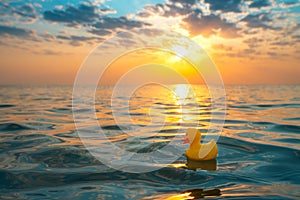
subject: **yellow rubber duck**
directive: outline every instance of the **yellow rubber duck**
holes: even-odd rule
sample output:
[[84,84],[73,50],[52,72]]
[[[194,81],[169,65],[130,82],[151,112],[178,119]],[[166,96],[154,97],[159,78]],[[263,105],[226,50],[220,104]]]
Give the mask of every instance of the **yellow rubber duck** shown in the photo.
[[216,158],[218,153],[218,149],[215,140],[211,140],[210,142],[203,144],[201,144],[201,133],[196,129],[189,128],[186,133],[186,137],[184,138],[184,142],[186,143],[190,143],[190,147],[187,150],[185,154],[188,159],[199,161],[211,160]]

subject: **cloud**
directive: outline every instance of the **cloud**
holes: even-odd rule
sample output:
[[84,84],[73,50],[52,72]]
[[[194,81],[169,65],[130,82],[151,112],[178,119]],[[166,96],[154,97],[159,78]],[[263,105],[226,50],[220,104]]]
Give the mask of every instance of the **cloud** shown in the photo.
[[1,16],[5,16],[11,13],[11,9],[12,9],[9,5],[3,2],[0,2],[0,14]]
[[0,25],[0,36],[4,36],[7,35],[19,37],[26,38],[31,38],[31,37],[34,33],[34,31],[27,29],[20,28],[9,26]]
[[58,22],[67,24],[68,26],[81,25],[86,25],[92,23],[97,20],[104,14],[110,10],[105,9],[101,9],[97,6],[93,4],[88,2],[83,2],[85,3],[81,3],[78,7],[70,6],[66,6],[68,7],[64,10],[57,9],[45,11],[43,14],[44,19],[53,22]]
[[233,51],[233,47],[224,45],[225,44],[215,44],[211,46],[213,47],[211,48],[218,50],[222,50],[228,52],[229,52]]
[[37,15],[35,7],[31,4],[27,4],[20,6],[16,7],[15,11],[13,12],[24,18],[24,21],[28,21],[32,22],[30,21],[37,19]]
[[299,0],[285,0],[282,2],[286,5],[293,5],[299,3]]
[[252,2],[249,6],[251,8],[259,8],[269,6],[272,4],[268,1],[270,0],[256,0]]
[[140,28],[148,26],[152,25],[151,24],[129,19],[125,17],[120,17],[116,18],[110,17],[103,17],[98,21],[92,24],[90,30],[89,28],[88,32],[102,37],[103,36],[105,36],[113,34],[114,32],[121,31],[126,31],[135,28]]
[[126,30],[134,28],[137,28],[149,25],[151,25],[143,22],[130,19],[126,17],[111,17],[105,16],[109,13],[115,12],[114,11],[106,8],[102,9],[97,5],[93,4],[89,2],[80,3],[78,7],[68,6],[65,10],[57,9],[45,11],[43,15],[46,20],[53,22],[63,23],[70,27],[73,27],[79,25],[84,25],[88,28],[87,32],[100,36],[110,35],[115,31],[122,29],[122,30]]
[[224,12],[241,12],[241,8],[243,1],[244,0],[205,0],[206,3],[209,3],[210,7],[210,9],[216,11],[218,10]]
[[128,29],[137,28],[145,26],[150,25],[150,24],[139,21],[132,20],[128,19],[125,17],[114,18],[112,17],[104,17],[92,25],[95,29],[106,30],[110,30],[123,29],[127,30]]
[[112,33],[111,31],[102,29],[93,28],[90,30],[87,31],[89,32],[96,35],[100,36],[104,36],[109,35]]
[[255,37],[251,37],[253,38],[249,38],[245,40],[244,39],[244,43],[249,44],[247,45],[251,48],[255,48],[258,47],[263,43],[265,42],[264,39]]
[[47,49],[41,51],[39,52],[35,52],[39,54],[50,55],[60,55],[64,54],[60,51],[55,51]]
[[270,44],[276,46],[282,46],[280,47],[287,46],[292,46],[295,44],[291,41],[277,41]]
[[170,17],[185,16],[195,11],[201,11],[201,12],[208,9],[206,5],[199,1],[193,0],[168,0],[166,4],[162,4],[146,5],[142,11],[137,14],[137,16],[144,18],[152,16],[157,16],[157,15],[166,17]]
[[208,16],[201,15],[201,12],[194,12],[187,17],[183,20],[186,24],[185,25],[186,27],[189,31],[191,35],[198,35],[200,34],[205,37],[209,37],[211,35],[219,33],[222,36],[226,38],[230,38],[239,37],[239,33],[238,32],[240,29],[236,27],[236,24],[228,22],[224,19],[221,19],[220,16],[212,14],[213,15],[206,15]]
[[69,41],[69,45],[70,44],[73,46],[78,46],[82,45],[82,42],[87,42],[85,43],[93,44],[94,42],[98,42],[102,41],[102,39],[98,37],[79,36],[77,35],[59,35],[55,37],[57,38],[56,39],[64,40]]
[[61,35],[56,36],[57,39],[61,39],[65,40],[76,41],[83,42],[93,40],[98,38],[92,37],[81,36],[73,35],[67,36]]
[[0,2],[0,14],[2,17],[6,17],[9,18],[13,17],[24,23],[25,22],[30,23],[34,22],[38,19],[38,15],[34,5],[32,4],[27,4],[14,7],[10,5],[7,3]]
[[[239,37],[239,28],[237,28],[235,23],[230,22],[223,18],[218,14],[206,13],[206,5],[198,1],[192,0],[187,1],[183,0],[170,0],[165,4],[158,4],[145,6],[143,10],[137,14],[140,19],[146,21],[154,16],[156,19],[158,14],[162,19],[171,19],[177,17],[179,28],[182,28],[188,31],[190,35],[195,36],[200,34],[205,37],[209,37],[211,35],[218,34],[224,37],[229,38]],[[214,7],[219,7],[215,2]],[[226,10],[226,5],[222,7]],[[238,1],[234,1],[235,3]]]
[[152,16],[158,15],[166,17],[172,17],[189,14],[192,10],[191,6],[186,7],[181,4],[156,4],[154,5],[149,5],[144,7],[143,11],[139,12],[137,15],[137,16],[145,18]]
[[193,5],[197,3],[197,0],[169,0],[169,3],[176,3],[174,4],[179,3],[183,5]]
[[240,21],[245,22],[246,22],[248,28],[259,28],[275,30],[279,30],[282,28],[272,26],[272,25],[267,24],[273,22],[273,20],[271,16],[269,14],[265,13],[260,13],[258,14],[250,14],[245,17]]

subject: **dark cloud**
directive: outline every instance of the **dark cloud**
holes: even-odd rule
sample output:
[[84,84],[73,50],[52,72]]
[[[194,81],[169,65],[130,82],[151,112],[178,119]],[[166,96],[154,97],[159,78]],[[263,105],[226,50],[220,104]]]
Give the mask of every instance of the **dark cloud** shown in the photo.
[[59,35],[57,36],[56,37],[56,38],[65,40],[84,41],[88,41],[98,39],[97,37],[88,37],[84,36],[70,35],[67,36],[63,35]]
[[60,51],[55,51],[47,49],[41,51],[39,52],[35,52],[39,54],[50,55],[60,55],[64,54]]
[[215,11],[218,10],[222,11],[223,12],[241,12],[241,8],[243,1],[244,0],[205,0],[205,2],[210,4],[210,9]]
[[140,28],[152,25],[150,24],[139,21],[133,20],[131,20],[125,17],[120,17],[116,18],[110,17],[103,17],[98,21],[93,24],[92,25],[91,29],[87,31],[89,32],[99,36],[111,35],[113,32],[122,31],[126,31],[135,28]]
[[289,5],[293,5],[299,2],[299,0],[288,0],[283,2],[285,3],[283,4]]
[[98,6],[91,3],[86,3],[86,2],[81,4],[77,7],[69,6],[64,10],[59,10],[57,9],[44,12],[44,19],[49,21],[63,23],[68,26],[85,25],[90,28],[86,31],[99,36],[111,35],[113,31],[120,29],[128,30],[133,28],[142,27],[151,24],[142,23],[144,22],[129,19],[125,17],[109,17],[104,15],[112,10],[106,9],[100,9]]
[[35,9],[33,5],[29,4],[26,4],[22,6],[18,6],[15,11],[15,13],[25,18],[34,19],[38,18],[37,17],[36,9]]
[[92,29],[87,31],[89,32],[96,35],[101,36],[103,36],[110,35],[112,32],[108,30],[99,29],[95,28]]
[[[143,11],[137,14],[142,18],[146,18],[155,15],[159,15],[163,17],[171,17],[182,16],[182,23],[179,25],[189,31],[191,35],[197,35],[201,34],[205,37],[209,37],[211,35],[219,33],[221,36],[229,38],[238,37],[239,35],[239,30],[234,23],[229,22],[224,19],[219,16],[221,15],[214,14],[206,15],[198,1],[190,0],[191,1],[177,0],[170,0],[165,4],[161,4],[149,5],[145,7]],[[211,3],[214,2],[214,8],[221,8],[227,10],[226,5],[212,1]],[[239,5],[241,1],[235,1],[229,2]],[[223,5],[222,7],[218,4]]]
[[278,46],[292,46],[295,44],[291,41],[277,41],[272,43],[271,44],[271,45]]
[[99,42],[103,40],[102,39],[98,37],[79,36],[75,35],[60,35],[56,36],[56,38],[62,40],[69,41],[69,43],[73,46],[81,46],[83,41],[87,43],[92,44],[95,42]]
[[[240,29],[236,27],[236,24],[227,21],[217,14],[213,14],[207,15],[203,9],[205,9],[202,4],[198,1],[192,0],[187,1],[185,0],[170,0],[165,4],[161,4],[149,5],[145,7],[143,11],[137,14],[142,18],[147,18],[153,15],[159,15],[163,17],[173,17],[182,16],[182,23],[179,25],[189,31],[191,35],[197,35],[201,34],[205,37],[209,37],[209,36],[217,33],[224,37],[231,38],[239,36]],[[208,0],[205,2],[210,3],[211,9],[221,10],[228,11],[240,11],[239,7],[242,1],[243,0],[219,1],[214,1]]]
[[257,14],[250,14],[243,18],[241,21],[246,22],[248,28],[260,28],[267,29],[278,30],[281,28],[277,27],[273,27],[272,25],[268,25],[268,23],[272,22],[273,20],[269,15],[269,14],[264,13],[261,13]]
[[267,54],[268,56],[277,58],[279,57],[283,58],[281,57],[288,57],[289,55],[290,54],[282,53],[281,53],[269,51],[268,53],[267,51]]
[[233,47],[224,45],[225,44],[216,44],[212,45],[213,48],[217,50],[223,50],[228,52],[233,51]]
[[186,28],[188,29],[191,35],[198,35],[200,34],[205,37],[209,37],[211,35],[218,33],[222,36],[228,38],[232,38],[237,37],[239,36],[238,31],[241,29],[238,29],[234,23],[227,22],[225,19],[221,19],[220,16],[212,14],[213,15],[206,15],[208,16],[201,15],[201,12],[194,12],[186,18],[184,20]]
[[12,11],[12,7],[9,6],[9,5],[4,2],[0,2],[0,15],[3,16],[9,15]]
[[254,37],[252,38],[251,38],[244,40],[244,44],[245,43],[251,48],[255,48],[261,46],[265,41],[265,40],[260,38]]
[[127,19],[126,17],[112,18],[114,17],[104,17],[92,25],[95,29],[99,29],[104,30],[108,29],[109,30],[123,29],[129,29],[141,27],[146,26],[151,24],[144,23],[144,22]]
[[268,1],[270,0],[256,0],[252,2],[249,6],[251,8],[259,8],[269,6],[272,4]]
[[77,7],[69,6],[64,10],[59,10],[57,9],[46,11],[43,14],[44,19],[45,19],[52,22],[58,22],[65,23],[70,26],[72,26],[82,24],[88,24],[92,23],[98,19],[99,19],[102,14],[101,12],[107,12],[107,10],[102,10],[97,6],[90,3],[82,3]]
[[170,3],[179,3],[183,5],[187,5],[185,6],[189,5],[193,5],[197,3],[197,0],[169,0]]
[[32,30],[20,28],[8,26],[0,25],[0,36],[8,35],[13,36],[25,38],[30,38],[33,34],[34,32]]
[[191,6],[182,6],[174,4],[157,4],[153,5],[149,5],[145,7],[143,11],[138,13],[137,15],[141,17],[148,17],[154,15],[158,15],[168,17],[172,17],[189,14],[193,9],[192,10]]
[[8,18],[14,15],[15,16],[21,21],[24,22],[34,22],[37,18],[38,20],[38,15],[36,10],[34,6],[31,4],[27,4],[19,6],[14,7],[6,3],[4,3],[0,2],[0,15],[4,17],[8,17]]

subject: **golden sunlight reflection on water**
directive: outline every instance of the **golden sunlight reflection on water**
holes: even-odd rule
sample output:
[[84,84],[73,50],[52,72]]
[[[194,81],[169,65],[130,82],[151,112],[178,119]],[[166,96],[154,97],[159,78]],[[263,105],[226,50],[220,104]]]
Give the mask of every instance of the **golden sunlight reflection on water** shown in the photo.
[[[299,136],[300,128],[299,124],[300,116],[300,87],[291,85],[282,86],[226,86],[227,100],[227,110],[226,119],[218,145],[220,149],[216,163],[191,163],[182,155],[178,160],[171,164],[163,163],[164,168],[159,171],[147,174],[131,175],[108,169],[92,156],[83,145],[78,136],[72,115],[72,87],[55,86],[43,87],[0,87],[1,131],[1,166],[4,179],[2,183],[15,188],[22,194],[48,194],[45,188],[52,188],[58,191],[64,191],[67,186],[73,195],[93,191],[97,195],[106,191],[111,195],[120,192],[125,195],[130,194],[129,199],[142,199],[193,198],[197,195],[202,195],[204,191],[215,188],[220,190],[221,196],[216,193],[200,198],[234,198],[245,199],[261,197],[271,199],[297,199],[299,195],[298,165],[300,144]],[[206,87],[202,85],[192,85],[196,98],[191,98],[185,92],[188,86],[178,85],[171,85],[175,92],[154,85],[150,85],[136,91],[130,99],[130,105],[126,107],[121,103],[127,100],[123,98],[121,93],[116,100],[118,104],[115,114],[125,119],[124,123],[116,124],[110,105],[112,87],[103,86],[97,90],[95,106],[96,114],[93,119],[98,120],[106,135],[112,142],[126,150],[134,152],[140,151],[151,152],[161,148],[180,134],[185,134],[185,129],[197,125],[200,131],[205,135],[210,123],[218,123],[218,111],[211,109],[210,97]],[[135,123],[142,126],[138,136],[134,137],[122,132],[122,128],[134,132],[131,123]],[[92,126],[83,133],[87,135],[93,134],[98,128]],[[88,141],[98,145],[105,141],[96,138]],[[81,108],[82,120],[86,118],[86,110]],[[88,89],[84,88],[81,96],[85,97]],[[129,121],[126,111],[129,107],[130,114]],[[81,189],[87,187],[96,189],[86,190]],[[210,114],[217,113],[213,119]],[[152,123],[151,118],[159,122]]]
[[[150,84],[139,88],[131,95],[128,106],[124,105],[126,99],[122,99],[122,93],[111,101],[117,101],[117,106],[112,110],[109,106],[100,103],[96,105],[96,109],[101,112],[97,112],[97,117],[101,126],[114,126],[116,127],[121,126],[130,128],[131,125],[137,125],[141,128],[138,131],[132,129],[132,131],[135,136],[148,137],[155,135],[160,137],[160,138],[148,140],[152,142],[167,142],[178,134],[184,134],[184,129],[190,127],[195,129],[198,125],[201,117],[208,118],[210,115],[209,98],[210,100],[209,94],[206,87],[192,87],[189,85],[183,84],[164,86],[154,84]],[[201,124],[202,128],[208,128],[209,122]],[[101,97],[108,97],[111,91],[107,91],[108,94],[101,95]],[[111,132],[120,130],[107,130]],[[203,103],[205,107],[199,107]],[[100,101],[100,102],[105,100],[102,98]],[[108,98],[106,102],[110,102]],[[117,135],[113,137],[120,137]],[[114,119],[117,117],[117,121]],[[202,115],[201,111],[204,112]]]

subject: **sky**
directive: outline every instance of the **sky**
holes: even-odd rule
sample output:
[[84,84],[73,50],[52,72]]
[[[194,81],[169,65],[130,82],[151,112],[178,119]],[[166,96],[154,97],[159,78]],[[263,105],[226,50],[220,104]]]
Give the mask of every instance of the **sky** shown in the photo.
[[[143,0],[102,0],[86,1],[68,0],[64,1],[52,0],[1,0],[0,5],[0,84],[42,85],[57,84],[72,85],[81,65],[96,46],[122,32],[130,33],[133,29],[149,29],[162,28],[182,35],[189,38],[201,46],[211,58],[219,70],[225,84],[300,84],[300,2],[296,0]],[[123,69],[129,59],[120,59],[109,77]],[[169,65],[176,65],[174,57],[168,56]],[[163,69],[161,74],[168,74]],[[172,79],[166,75],[164,79]],[[112,52],[114,47],[108,47]],[[150,37],[155,39],[155,34]]]

